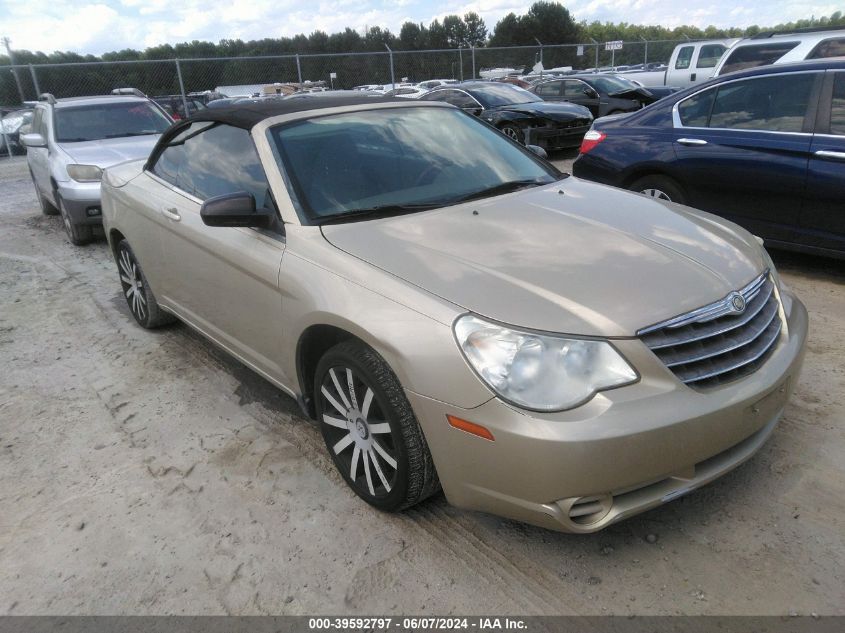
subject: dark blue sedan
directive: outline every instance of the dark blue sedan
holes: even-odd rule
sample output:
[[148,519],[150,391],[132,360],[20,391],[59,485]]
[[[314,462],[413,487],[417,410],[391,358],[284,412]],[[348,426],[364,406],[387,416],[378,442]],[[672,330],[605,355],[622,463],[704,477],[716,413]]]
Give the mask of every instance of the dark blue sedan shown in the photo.
[[597,119],[585,137],[573,169],[573,175],[701,209],[730,219],[765,239],[768,245],[845,258],[845,59],[768,66],[726,75],[668,97],[636,113]]

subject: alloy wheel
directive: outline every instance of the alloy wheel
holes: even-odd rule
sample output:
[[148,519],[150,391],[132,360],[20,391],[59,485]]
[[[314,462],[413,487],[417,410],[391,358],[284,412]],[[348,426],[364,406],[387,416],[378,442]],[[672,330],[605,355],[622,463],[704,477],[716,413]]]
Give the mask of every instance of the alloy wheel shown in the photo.
[[641,191],[642,194],[654,198],[671,202],[672,200],[670,196],[662,190],[654,188],[648,188]]
[[322,432],[334,460],[340,470],[361,495],[377,499],[386,496],[396,485],[398,474],[397,450],[390,423],[373,390],[356,371],[348,367],[334,366],[324,375],[320,390],[322,418]]
[[511,127],[504,127],[502,131],[503,131],[505,135],[512,139],[512,140],[519,141],[518,135],[515,129]]
[[143,322],[146,317],[147,309],[147,302],[145,292],[143,279],[139,269],[134,259],[128,250],[121,249],[119,254],[118,263],[121,282],[124,293],[131,310],[138,321]]

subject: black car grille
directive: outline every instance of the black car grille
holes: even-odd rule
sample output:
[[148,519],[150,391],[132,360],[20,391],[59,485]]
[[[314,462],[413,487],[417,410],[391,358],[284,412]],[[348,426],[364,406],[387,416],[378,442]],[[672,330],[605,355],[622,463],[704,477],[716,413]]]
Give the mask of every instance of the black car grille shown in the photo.
[[728,295],[725,299],[639,331],[638,336],[679,379],[686,384],[699,388],[711,387],[743,377],[760,367],[774,348],[782,327],[778,300],[771,275],[767,271],[742,289]]

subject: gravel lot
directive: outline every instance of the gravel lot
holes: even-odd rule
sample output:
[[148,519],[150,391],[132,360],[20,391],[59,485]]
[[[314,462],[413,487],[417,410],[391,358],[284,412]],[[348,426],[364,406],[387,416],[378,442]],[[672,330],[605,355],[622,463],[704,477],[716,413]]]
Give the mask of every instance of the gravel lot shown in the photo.
[[[719,481],[691,495],[593,536],[564,535],[450,507],[441,496],[401,515],[382,515],[357,499],[334,472],[315,425],[301,418],[294,402],[180,324],[152,333],[136,326],[120,294],[115,266],[103,241],[79,249],[69,245],[57,218],[40,215],[24,159],[0,159],[0,538],[0,614],[267,614],[339,613],[690,614],[845,614],[845,367],[845,263],[774,253],[784,279],[803,298],[811,314],[811,332],[803,375],[775,435],[753,460]],[[571,156],[556,157],[564,167]]]

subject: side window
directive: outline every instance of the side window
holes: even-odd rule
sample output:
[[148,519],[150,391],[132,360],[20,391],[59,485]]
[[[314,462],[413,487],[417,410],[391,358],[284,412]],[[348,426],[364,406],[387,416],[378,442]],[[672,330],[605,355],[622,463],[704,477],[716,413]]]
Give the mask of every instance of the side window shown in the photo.
[[720,73],[723,74],[748,68],[772,64],[800,44],[796,42],[780,42],[772,44],[765,44],[741,46],[730,51]]
[[695,95],[679,103],[678,108],[678,112],[682,125],[689,127],[707,127],[710,114],[716,93],[716,89],[714,88]]
[[537,87],[536,94],[541,97],[548,96],[556,97],[561,95],[561,86],[562,82],[558,81],[553,81],[542,84]]
[[154,172],[180,189],[203,200],[216,196],[245,190],[254,196],[257,207],[274,208],[266,176],[249,133],[245,130],[223,124],[196,124],[176,137],[160,156],[154,167]]
[[831,109],[830,128],[830,134],[845,136],[845,72],[837,72],[834,81]]
[[760,130],[801,133],[816,73],[802,73],[749,79],[726,84],[719,87],[713,107],[709,127],[714,128]]
[[692,57],[694,50],[694,46],[685,46],[679,50],[675,65],[675,69],[686,69],[690,67]]
[[462,109],[470,109],[479,107],[478,103],[470,96],[462,91],[454,90],[450,90],[446,100],[450,103]]
[[168,145],[160,154],[152,168],[152,172],[164,180],[175,186],[178,186],[178,178],[179,172],[186,159],[185,140],[197,134],[211,125],[210,123],[194,123],[184,129],[176,136],[172,139]]
[[728,48],[721,44],[709,44],[707,45],[702,45],[700,49],[696,65],[697,68],[714,68],[727,49]]
[[586,95],[585,90],[590,87],[584,82],[571,80],[564,82],[564,89],[563,93],[565,97],[585,97]]
[[845,56],[845,38],[832,38],[819,43],[808,56],[808,59],[819,59],[824,58]]
[[438,101],[449,102],[447,96],[448,90],[437,90],[427,94],[422,97],[423,100],[434,101]]

